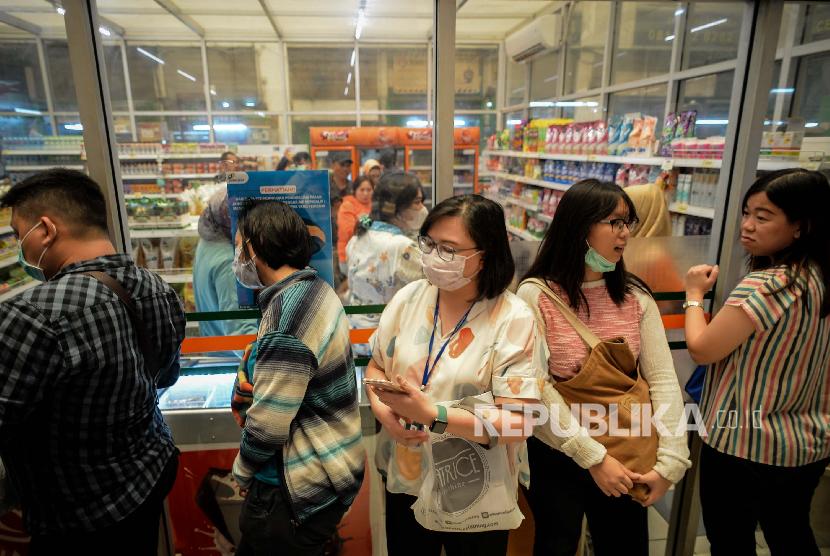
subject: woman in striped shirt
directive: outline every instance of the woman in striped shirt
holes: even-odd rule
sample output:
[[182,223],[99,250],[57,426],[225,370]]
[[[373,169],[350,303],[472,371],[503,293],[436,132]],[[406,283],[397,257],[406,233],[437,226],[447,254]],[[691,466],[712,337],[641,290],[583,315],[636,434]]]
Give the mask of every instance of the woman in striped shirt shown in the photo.
[[774,171],[759,178],[744,196],[740,241],[749,254],[750,273],[738,284],[711,323],[707,325],[699,302],[716,281],[718,268],[703,264],[690,269],[687,276],[686,340],[690,354],[700,364],[713,364],[707,375],[700,405],[706,430],[700,433],[704,442],[700,465],[700,495],[704,522],[712,554],[755,554],[755,529],[759,522],[772,554],[819,555],[809,516],[812,495],[830,459],[830,298],[827,293],[830,276],[830,229],[826,212],[830,206],[830,185],[822,173],[796,169]]

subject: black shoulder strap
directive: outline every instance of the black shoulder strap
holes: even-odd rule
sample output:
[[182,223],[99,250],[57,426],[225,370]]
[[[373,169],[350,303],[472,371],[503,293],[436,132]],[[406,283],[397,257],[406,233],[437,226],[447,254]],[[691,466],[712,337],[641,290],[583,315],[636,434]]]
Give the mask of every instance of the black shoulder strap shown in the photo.
[[140,316],[131,295],[123,286],[120,282],[104,272],[96,271],[91,271],[83,273],[97,280],[110,289],[119,297],[131,318],[136,332],[139,348],[143,355],[145,366],[151,377],[155,380],[158,374],[159,368],[158,354],[152,347],[148,333],[143,321]]

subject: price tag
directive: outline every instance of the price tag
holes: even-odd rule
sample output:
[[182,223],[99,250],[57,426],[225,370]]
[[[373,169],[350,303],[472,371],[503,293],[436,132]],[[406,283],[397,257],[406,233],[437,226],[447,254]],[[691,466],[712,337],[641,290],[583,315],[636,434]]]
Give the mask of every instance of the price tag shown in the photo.
[[675,206],[675,210],[678,212],[682,212],[683,213],[687,212],[688,208],[688,205],[684,203],[680,203]]
[[464,149],[463,152],[464,155],[474,155],[475,153],[475,149]]
[[711,168],[715,166],[715,161],[710,159],[703,159],[701,165],[704,168]]
[[598,157],[595,155],[588,155],[587,157],[587,161],[592,162],[594,162],[598,160]]
[[665,159],[661,165],[661,169],[665,171],[669,171],[673,170],[674,166],[674,161],[671,159]]

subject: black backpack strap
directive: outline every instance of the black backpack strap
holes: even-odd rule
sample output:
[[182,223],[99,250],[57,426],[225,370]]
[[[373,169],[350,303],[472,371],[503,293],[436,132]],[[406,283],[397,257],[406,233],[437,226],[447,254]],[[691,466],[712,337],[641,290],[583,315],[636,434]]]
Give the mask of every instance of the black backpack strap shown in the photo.
[[119,281],[104,272],[96,271],[90,271],[82,273],[97,280],[107,287],[120,298],[131,319],[136,330],[137,339],[139,348],[143,355],[145,366],[153,380],[156,380],[159,370],[159,361],[157,352],[153,348],[146,328],[137,310],[134,300],[130,294]]

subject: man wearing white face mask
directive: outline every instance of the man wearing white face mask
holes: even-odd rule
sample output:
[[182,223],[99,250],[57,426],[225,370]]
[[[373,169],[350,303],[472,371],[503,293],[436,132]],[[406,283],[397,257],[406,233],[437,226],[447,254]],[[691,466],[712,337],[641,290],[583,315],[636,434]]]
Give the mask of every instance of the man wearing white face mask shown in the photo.
[[[373,194],[373,210],[371,216],[359,218],[354,235],[346,247],[347,272],[349,285],[348,305],[364,305],[383,304],[389,302],[397,291],[409,283],[423,277],[420,260],[420,253],[414,240],[428,212],[423,203],[423,190],[418,179],[414,174],[397,171],[383,174]],[[378,325],[378,314],[349,316],[353,328],[372,328]]]
[[97,555],[115,551],[128,539],[131,554],[156,554],[161,507],[176,478],[179,452],[157,406],[157,388],[171,386],[179,376],[179,348],[184,336],[185,316],[177,294],[158,275],[137,267],[127,255],[117,253],[107,234],[106,205],[99,186],[86,175],[73,170],[55,169],[34,175],[14,186],[0,201],[0,207],[12,207],[12,228],[19,239],[19,261],[26,273],[43,283],[0,305],[0,452],[12,482],[20,494],[26,528],[31,537],[30,554],[80,553]]

